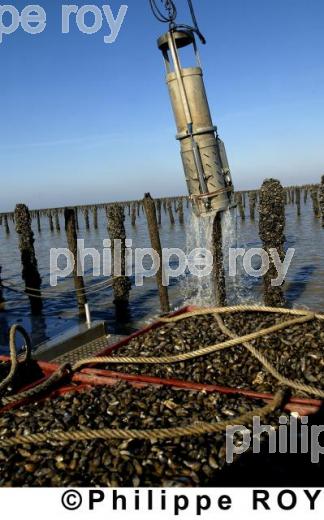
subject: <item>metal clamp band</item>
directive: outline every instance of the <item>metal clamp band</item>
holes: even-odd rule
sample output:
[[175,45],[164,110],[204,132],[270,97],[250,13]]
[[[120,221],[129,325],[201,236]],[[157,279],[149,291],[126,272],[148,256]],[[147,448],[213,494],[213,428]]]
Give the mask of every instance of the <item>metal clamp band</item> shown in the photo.
[[217,127],[215,126],[211,126],[213,127],[209,127],[198,129],[194,132],[191,134],[188,133],[188,131],[177,134],[176,137],[177,140],[182,140],[188,137],[199,135],[203,135],[204,134],[217,132]]

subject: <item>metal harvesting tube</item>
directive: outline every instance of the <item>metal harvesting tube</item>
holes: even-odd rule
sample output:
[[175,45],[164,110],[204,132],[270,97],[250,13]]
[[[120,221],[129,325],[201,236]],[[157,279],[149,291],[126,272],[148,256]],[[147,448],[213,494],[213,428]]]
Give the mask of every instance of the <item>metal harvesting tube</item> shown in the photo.
[[[158,45],[163,54],[167,73],[167,81],[177,128],[177,138],[180,142],[181,148],[181,153],[189,194],[193,204],[194,213],[198,216],[205,216],[225,210],[232,205],[233,186],[224,144],[217,134],[217,128],[213,125],[203,79],[203,74],[194,35],[191,31],[171,30],[159,38]],[[193,44],[196,61],[196,67],[182,68],[179,56],[179,49]]]

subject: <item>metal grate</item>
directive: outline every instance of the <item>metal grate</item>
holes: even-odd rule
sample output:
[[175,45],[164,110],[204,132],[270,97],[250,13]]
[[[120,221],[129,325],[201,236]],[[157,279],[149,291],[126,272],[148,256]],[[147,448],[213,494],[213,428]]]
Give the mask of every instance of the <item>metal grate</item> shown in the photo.
[[91,357],[98,355],[101,351],[108,347],[113,345],[125,338],[127,336],[117,335],[110,335],[108,336],[99,338],[91,342],[87,343],[68,352],[52,360],[53,363],[61,364],[66,363],[70,363],[72,364],[76,362],[86,358]]

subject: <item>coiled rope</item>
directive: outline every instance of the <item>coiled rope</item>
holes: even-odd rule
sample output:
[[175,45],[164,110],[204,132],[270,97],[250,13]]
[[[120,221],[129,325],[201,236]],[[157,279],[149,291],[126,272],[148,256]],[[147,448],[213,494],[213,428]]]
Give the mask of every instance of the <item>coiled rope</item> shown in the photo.
[[[14,378],[16,374],[18,369],[19,363],[25,363],[29,361],[31,357],[31,344],[29,336],[23,327],[15,323],[10,329],[9,336],[10,362],[10,369],[9,373],[0,383],[0,396],[10,384]],[[17,334],[22,334],[25,344],[24,346],[25,350],[24,354],[22,356],[18,356],[17,351],[17,341],[16,343]]]

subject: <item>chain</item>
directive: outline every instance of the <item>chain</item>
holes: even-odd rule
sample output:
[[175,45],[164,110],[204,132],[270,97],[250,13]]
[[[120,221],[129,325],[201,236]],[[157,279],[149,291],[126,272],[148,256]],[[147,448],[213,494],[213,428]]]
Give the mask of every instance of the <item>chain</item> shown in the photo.
[[177,10],[173,0],[159,0],[168,14],[165,14],[162,10],[157,4],[157,0],[149,0],[150,4],[153,14],[157,19],[159,21],[163,23],[167,23],[172,24],[174,23],[177,17]]

